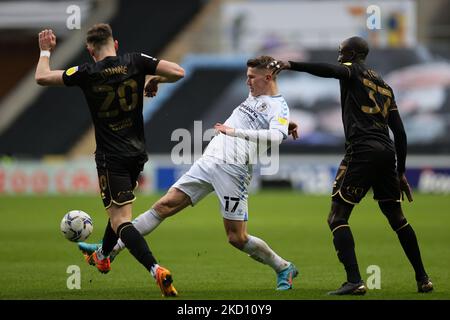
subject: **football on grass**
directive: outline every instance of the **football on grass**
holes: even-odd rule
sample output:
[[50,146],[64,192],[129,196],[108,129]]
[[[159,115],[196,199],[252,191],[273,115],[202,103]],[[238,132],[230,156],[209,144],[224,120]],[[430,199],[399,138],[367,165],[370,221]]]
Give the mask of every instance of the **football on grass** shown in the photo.
[[66,239],[75,242],[85,241],[89,237],[93,230],[93,223],[91,218],[86,212],[79,210],[72,210],[65,214],[61,222],[60,228]]

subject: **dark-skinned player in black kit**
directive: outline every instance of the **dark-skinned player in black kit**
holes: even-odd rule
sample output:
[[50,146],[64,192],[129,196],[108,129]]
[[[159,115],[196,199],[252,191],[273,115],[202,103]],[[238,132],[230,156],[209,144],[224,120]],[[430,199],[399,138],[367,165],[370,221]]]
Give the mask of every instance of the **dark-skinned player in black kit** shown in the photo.
[[[274,61],[274,66],[278,65],[277,73],[283,70],[306,72],[319,77],[339,79],[341,95],[342,118],[345,132],[345,155],[338,169],[333,186],[331,210],[327,221],[333,235],[333,242],[340,262],[344,265],[348,279],[336,290],[329,292],[330,295],[362,295],[366,293],[366,288],[360,274],[355,251],[355,244],[348,220],[355,204],[359,203],[369,189],[373,189],[374,197],[393,230],[397,233],[399,240],[404,251],[414,269],[418,292],[425,293],[433,290],[433,285],[424,268],[417,239],[414,230],[403,214],[401,203],[404,192],[409,201],[413,201],[411,190],[405,175],[405,167],[407,148],[407,136],[396,103],[393,90],[376,72],[365,65],[365,60],[369,52],[368,42],[360,37],[352,37],[343,41],[339,48],[338,65],[323,63],[311,63],[287,61]],[[389,127],[394,135],[394,143],[389,137]]]

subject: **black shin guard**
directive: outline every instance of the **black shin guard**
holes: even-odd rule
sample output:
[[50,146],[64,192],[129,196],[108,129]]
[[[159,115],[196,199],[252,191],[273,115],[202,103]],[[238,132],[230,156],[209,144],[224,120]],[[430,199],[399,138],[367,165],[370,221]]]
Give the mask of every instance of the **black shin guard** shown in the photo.
[[153,256],[144,238],[138,231],[131,222],[127,222],[122,224],[118,227],[117,232],[120,238],[133,256],[150,272],[153,265],[157,264],[156,260]]
[[356,283],[362,280],[361,277],[358,266],[355,251],[355,246],[353,236],[350,229],[349,225],[339,225],[333,228],[333,242],[340,262],[344,265],[347,275],[347,281],[349,282]]
[[116,244],[117,244],[118,238],[117,234],[114,231],[111,226],[110,220],[108,220],[107,226],[106,226],[102,242],[102,252],[105,257],[107,257],[111,252]]

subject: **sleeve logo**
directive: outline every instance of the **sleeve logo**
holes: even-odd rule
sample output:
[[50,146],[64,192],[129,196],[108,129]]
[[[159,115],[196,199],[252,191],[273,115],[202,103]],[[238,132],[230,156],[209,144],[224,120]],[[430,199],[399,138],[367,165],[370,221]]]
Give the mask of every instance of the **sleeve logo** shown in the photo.
[[74,66],[76,67],[72,67],[66,70],[66,74],[67,76],[71,76],[72,75],[78,71],[78,66]]
[[280,124],[283,125],[287,125],[288,123],[288,119],[280,117],[277,118],[279,119],[277,119]]

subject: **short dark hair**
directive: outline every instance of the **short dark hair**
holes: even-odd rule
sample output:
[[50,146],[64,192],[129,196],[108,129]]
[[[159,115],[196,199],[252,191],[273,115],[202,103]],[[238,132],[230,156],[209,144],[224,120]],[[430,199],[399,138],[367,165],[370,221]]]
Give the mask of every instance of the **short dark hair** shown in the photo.
[[89,29],[87,33],[86,40],[87,43],[93,45],[95,49],[97,49],[101,47],[107,43],[109,39],[113,39],[112,30],[109,24],[103,23],[99,23],[101,24],[96,24]]
[[265,55],[250,59],[247,62],[247,67],[250,67],[258,69],[268,69],[270,63],[276,60],[273,57],[269,56],[263,56]]

